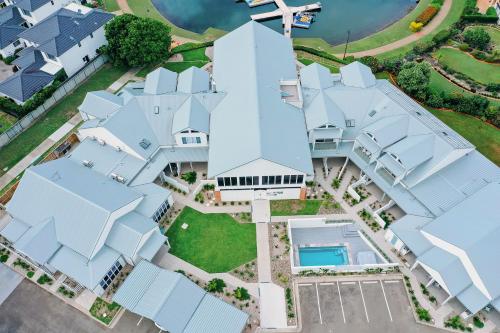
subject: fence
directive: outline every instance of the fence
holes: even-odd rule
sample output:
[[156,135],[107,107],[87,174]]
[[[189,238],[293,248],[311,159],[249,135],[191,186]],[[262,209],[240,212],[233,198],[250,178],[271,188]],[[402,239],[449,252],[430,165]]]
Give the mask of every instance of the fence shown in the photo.
[[32,125],[37,120],[47,112],[53,106],[60,100],[77,87],[82,82],[102,67],[107,60],[105,56],[99,56],[93,60],[78,72],[70,78],[69,78],[55,91],[53,95],[37,108],[25,116],[17,122],[8,130],[0,135],[0,148],[1,148],[11,142],[14,138]]

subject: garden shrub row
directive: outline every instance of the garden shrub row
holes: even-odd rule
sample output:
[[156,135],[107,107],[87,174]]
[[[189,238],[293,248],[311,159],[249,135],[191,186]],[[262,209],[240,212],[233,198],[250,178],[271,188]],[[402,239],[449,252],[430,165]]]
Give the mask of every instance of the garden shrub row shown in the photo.
[[431,5],[430,4],[415,20],[415,22],[420,23],[422,23],[424,26],[427,25],[438,12],[439,11],[439,7]]
[[210,47],[214,45],[214,41],[208,41],[210,42],[198,43],[186,43],[178,46],[172,49],[171,52],[172,55],[184,52],[203,48]]
[[488,8],[485,14],[480,14],[476,5],[478,0],[467,0],[461,17],[463,21],[468,22],[492,23],[496,23],[498,20],[498,16],[495,9],[492,7]]
[[299,51],[303,51],[322,58],[337,62],[343,64],[348,64],[348,61],[343,60],[327,52],[318,50],[314,48],[308,47],[301,45],[294,45],[294,50]]

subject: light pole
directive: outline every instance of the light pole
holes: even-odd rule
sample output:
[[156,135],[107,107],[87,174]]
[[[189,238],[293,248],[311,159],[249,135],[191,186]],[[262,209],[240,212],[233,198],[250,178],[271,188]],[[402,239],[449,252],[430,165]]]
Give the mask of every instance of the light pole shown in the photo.
[[346,42],[345,47],[343,58],[343,60],[345,59],[347,50],[350,37],[350,30],[348,30],[347,33],[347,38]]

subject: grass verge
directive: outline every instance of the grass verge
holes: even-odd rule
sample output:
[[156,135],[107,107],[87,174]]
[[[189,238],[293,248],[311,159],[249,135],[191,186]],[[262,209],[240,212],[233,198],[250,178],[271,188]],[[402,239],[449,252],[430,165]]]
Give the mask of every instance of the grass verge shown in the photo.
[[102,90],[107,88],[128,70],[122,67],[116,67],[106,64],[103,68],[98,71],[70,94],[65,97],[33,125],[0,150],[0,176],[5,173],[4,168],[9,169],[26,156],[66,122],[74,116],[78,112],[77,108],[82,102],[87,92],[97,90]]
[[106,10],[110,12],[118,11],[120,8],[116,1],[117,0],[104,0],[104,5]]
[[[196,210],[186,206],[166,234],[171,245],[170,253],[210,273],[227,272],[235,268],[256,258],[256,233],[255,224],[250,223],[240,224],[228,214],[204,214]],[[182,229],[182,224],[188,224],[188,229]]]

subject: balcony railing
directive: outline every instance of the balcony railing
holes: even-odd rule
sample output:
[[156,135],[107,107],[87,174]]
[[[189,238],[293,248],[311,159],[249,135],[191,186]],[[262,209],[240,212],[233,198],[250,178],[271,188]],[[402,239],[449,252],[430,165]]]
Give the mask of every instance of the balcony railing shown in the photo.
[[353,151],[364,161],[364,162],[369,163],[371,157],[362,150],[362,148],[358,147]]

